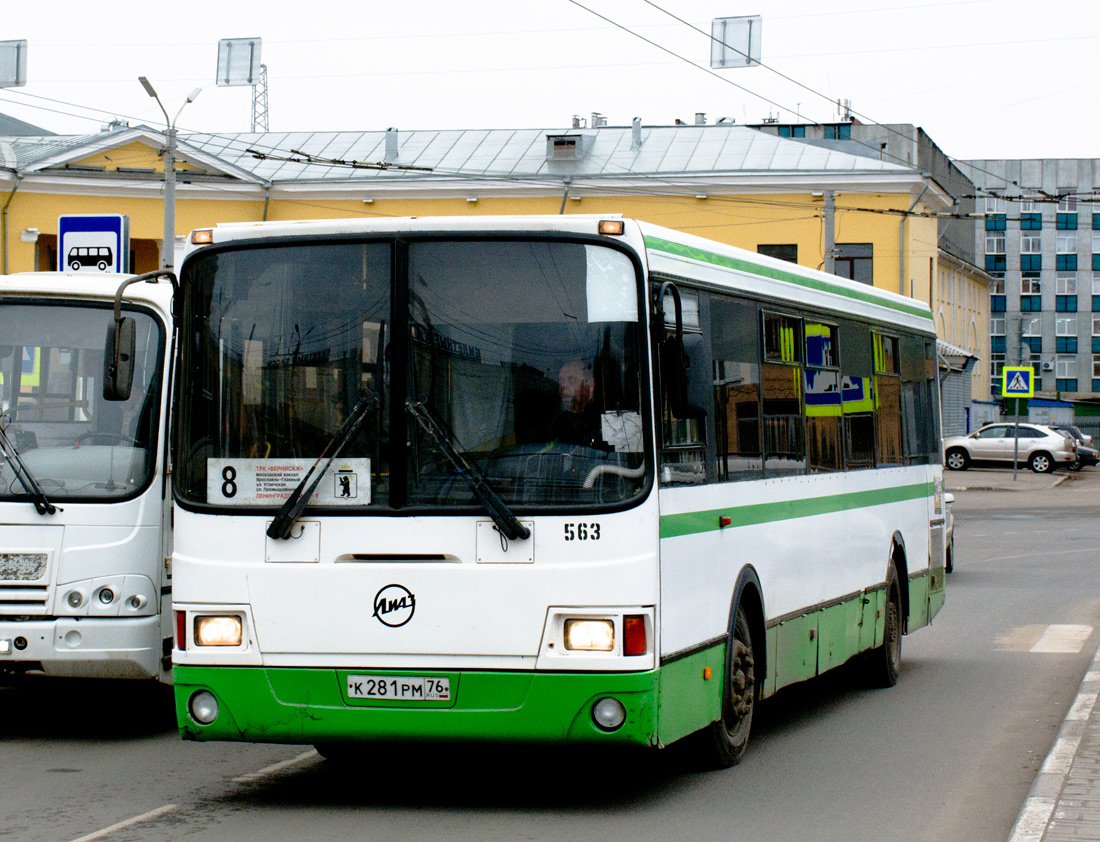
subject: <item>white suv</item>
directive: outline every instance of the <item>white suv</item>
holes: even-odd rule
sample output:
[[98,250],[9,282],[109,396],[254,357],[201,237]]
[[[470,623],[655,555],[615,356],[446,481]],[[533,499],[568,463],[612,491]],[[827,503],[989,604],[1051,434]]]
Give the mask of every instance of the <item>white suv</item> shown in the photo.
[[1059,465],[1069,467],[1077,463],[1076,440],[1050,427],[1023,422],[1017,426],[1011,423],[988,424],[967,436],[955,436],[944,439],[945,464],[950,470],[965,470],[973,463],[1012,463],[1015,452],[1020,463],[1026,463],[1034,472],[1049,472]]

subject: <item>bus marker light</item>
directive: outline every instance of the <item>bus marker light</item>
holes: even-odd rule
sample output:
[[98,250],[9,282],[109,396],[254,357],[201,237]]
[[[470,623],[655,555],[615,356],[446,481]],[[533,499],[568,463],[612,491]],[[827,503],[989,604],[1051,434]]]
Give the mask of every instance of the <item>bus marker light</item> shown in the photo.
[[211,723],[218,717],[219,707],[216,699],[209,691],[201,690],[192,695],[189,702],[190,713],[197,722],[205,725]]
[[623,648],[623,654],[627,656],[645,655],[647,651],[647,646],[644,615],[629,615],[624,617]]
[[625,225],[623,220],[600,220],[598,224],[598,233],[605,235],[622,235],[625,231]]
[[608,732],[620,728],[626,717],[625,706],[618,700],[611,697],[605,697],[595,703],[592,710],[592,717],[597,727]]
[[212,229],[198,229],[192,232],[191,239],[192,244],[198,245],[207,244],[211,244],[213,241],[213,234]]
[[582,651],[612,651],[614,647],[614,625],[611,620],[601,619],[567,619],[564,624],[564,641],[566,649]]
[[732,518],[729,516],[723,515],[719,517],[719,524],[720,528],[724,528],[732,525]]
[[243,638],[243,629],[240,617],[231,615],[198,616],[195,621],[194,638],[196,644],[200,646],[240,646]]
[[186,649],[186,612],[180,611],[176,611],[176,648],[182,650]]
[[705,667],[703,670],[703,680],[710,680],[712,676],[712,667]]

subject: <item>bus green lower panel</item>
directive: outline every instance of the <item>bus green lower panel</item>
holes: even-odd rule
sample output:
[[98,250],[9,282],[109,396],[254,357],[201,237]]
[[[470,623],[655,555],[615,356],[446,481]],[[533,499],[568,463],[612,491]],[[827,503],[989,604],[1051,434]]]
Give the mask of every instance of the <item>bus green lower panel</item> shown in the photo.
[[722,692],[725,669],[726,646],[725,642],[664,665],[659,672],[659,723],[658,730],[660,745],[667,745],[699,729],[721,717]]
[[[346,698],[342,687],[348,670],[295,668],[176,666],[174,680],[178,728],[183,739],[244,741],[304,744],[362,740],[521,742],[560,744],[656,745],[657,673],[567,673],[356,670],[387,676],[449,676],[454,699],[448,708],[411,702],[386,704]],[[592,720],[592,706],[607,695],[618,699],[626,709],[626,721],[616,731],[602,731]],[[211,724],[199,724],[190,713],[190,698],[203,689],[215,695],[219,713]]]

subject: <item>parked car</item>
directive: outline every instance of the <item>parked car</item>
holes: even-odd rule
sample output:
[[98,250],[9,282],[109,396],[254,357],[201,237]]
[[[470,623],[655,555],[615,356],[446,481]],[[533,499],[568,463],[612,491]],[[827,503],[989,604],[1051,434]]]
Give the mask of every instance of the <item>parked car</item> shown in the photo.
[[947,574],[953,572],[954,547],[953,546],[953,515],[951,509],[952,504],[954,501],[954,495],[950,493],[944,493],[944,537],[946,550],[945,565],[945,570]]
[[1071,469],[1078,470],[1087,466],[1096,466],[1100,461],[1100,450],[1093,446],[1092,437],[1084,435],[1079,428],[1073,425],[1060,425],[1053,425],[1055,429],[1074,437],[1077,443],[1078,461]]
[[1015,452],[1019,463],[1026,464],[1035,472],[1051,472],[1059,465],[1069,468],[1077,462],[1077,441],[1070,436],[1046,426],[1028,423],[1016,425],[1009,423],[993,423],[985,426],[966,436],[947,437],[944,441],[945,465],[952,470],[965,470],[973,463],[1012,464]]

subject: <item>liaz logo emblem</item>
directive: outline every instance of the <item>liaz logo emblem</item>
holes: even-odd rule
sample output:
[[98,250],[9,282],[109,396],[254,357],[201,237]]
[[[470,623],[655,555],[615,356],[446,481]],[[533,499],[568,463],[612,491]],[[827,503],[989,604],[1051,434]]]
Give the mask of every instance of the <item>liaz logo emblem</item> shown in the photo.
[[413,593],[403,586],[398,584],[390,584],[379,590],[374,599],[373,617],[377,618],[381,623],[389,627],[401,627],[410,621],[415,611],[415,597]]

